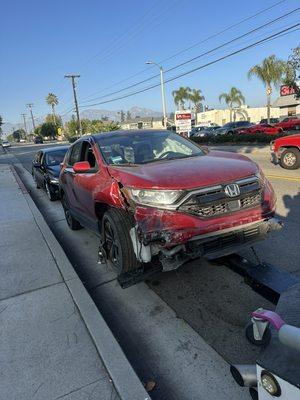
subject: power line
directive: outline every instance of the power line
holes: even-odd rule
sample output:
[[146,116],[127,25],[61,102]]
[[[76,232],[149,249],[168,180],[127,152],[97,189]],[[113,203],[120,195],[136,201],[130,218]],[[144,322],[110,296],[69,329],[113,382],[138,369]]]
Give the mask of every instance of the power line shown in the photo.
[[[250,35],[257,31],[266,27],[290,15],[296,11],[297,12],[300,8],[297,8],[293,10],[274,19],[262,25],[228,41],[216,47],[186,61],[164,71],[166,73],[181,67],[200,58],[204,56],[212,53],[242,38]],[[93,101],[102,99],[127,90],[140,85],[149,81],[159,76],[159,74],[155,74],[155,75],[126,87],[110,93],[90,100],[81,102],[81,104],[87,103],[89,101]]]
[[[257,12],[254,14],[239,21],[220,31],[211,35],[204,39],[168,57],[164,59],[159,61],[159,65],[185,52],[218,36],[233,28],[238,26],[256,17],[261,14],[266,12],[275,7],[285,2],[287,0],[281,0],[270,6]],[[104,89],[95,92],[89,96],[82,99],[85,100],[94,95],[103,92],[103,91],[129,80],[149,70],[151,68],[146,68],[134,74],[129,77],[115,83]],[[153,75],[149,80],[154,78],[159,76],[157,75]],[[90,99],[86,101],[92,101],[96,99]],[[146,82],[148,79],[142,81],[142,83]],[[108,96],[112,95],[110,93]],[[99,97],[102,98],[104,97]]]
[[[258,45],[273,39],[283,36],[287,33],[292,33],[288,32],[300,25],[300,23],[296,24],[278,32],[244,47],[228,54],[218,58],[212,61],[197,67],[191,70],[182,73],[178,75],[168,79],[164,82],[167,83],[176,80],[182,77],[190,74],[204,68],[217,63],[232,56],[254,47]],[[92,104],[80,106],[83,108],[104,104],[127,98],[132,96],[152,89],[161,85],[160,84],[155,84],[137,91],[112,99]],[[298,29],[293,30],[297,31]]]

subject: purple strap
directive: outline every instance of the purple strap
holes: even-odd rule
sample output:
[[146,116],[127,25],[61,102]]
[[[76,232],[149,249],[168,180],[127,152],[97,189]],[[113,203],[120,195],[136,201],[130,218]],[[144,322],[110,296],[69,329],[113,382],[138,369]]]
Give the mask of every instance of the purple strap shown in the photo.
[[268,310],[258,310],[251,313],[252,317],[254,317],[259,318],[272,324],[277,331],[279,331],[282,326],[286,324],[284,320],[276,313],[272,311]]

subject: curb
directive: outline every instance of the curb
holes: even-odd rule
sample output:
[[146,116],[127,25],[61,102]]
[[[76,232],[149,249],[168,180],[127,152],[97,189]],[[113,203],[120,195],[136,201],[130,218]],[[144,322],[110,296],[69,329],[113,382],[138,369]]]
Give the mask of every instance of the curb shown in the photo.
[[[59,243],[53,234],[31,197],[29,193],[24,191],[24,185],[16,168],[11,165],[11,169],[29,207],[32,214],[55,260],[64,282],[68,289],[78,309],[102,361],[110,376],[117,392],[121,400],[151,400],[151,399],[132,367],[99,311],[79,278]],[[18,165],[19,170],[24,168]]]

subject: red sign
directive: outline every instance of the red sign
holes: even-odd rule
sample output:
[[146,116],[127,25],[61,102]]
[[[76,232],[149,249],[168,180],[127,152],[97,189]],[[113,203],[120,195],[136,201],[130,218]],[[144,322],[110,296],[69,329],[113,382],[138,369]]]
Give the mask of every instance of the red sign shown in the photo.
[[179,113],[181,114],[176,113],[176,120],[191,120],[192,116],[191,113]]
[[292,87],[286,85],[282,85],[280,88],[280,96],[285,96],[295,94],[295,89]]

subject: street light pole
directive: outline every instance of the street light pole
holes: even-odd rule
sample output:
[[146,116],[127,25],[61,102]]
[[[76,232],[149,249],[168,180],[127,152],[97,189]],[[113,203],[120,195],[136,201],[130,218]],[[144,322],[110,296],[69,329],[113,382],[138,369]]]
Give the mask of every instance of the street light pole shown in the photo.
[[164,74],[163,67],[160,65],[152,61],[147,61],[146,64],[150,64],[155,65],[159,68],[160,72],[161,93],[162,101],[163,115],[163,119],[165,128],[167,128],[167,117],[166,104],[165,95],[164,78]]
[[73,93],[74,97],[75,108],[77,117],[77,121],[79,129],[79,133],[81,137],[82,135],[82,129],[80,117],[79,113],[79,109],[77,100],[76,87],[75,78],[79,78],[81,76],[78,74],[67,74],[66,73],[65,78],[70,78],[72,82]]
[[34,132],[36,128],[35,124],[32,110],[33,104],[34,103],[28,103],[27,106],[29,108],[31,116],[32,122],[33,130]]

